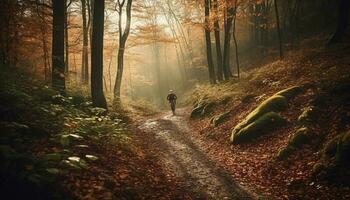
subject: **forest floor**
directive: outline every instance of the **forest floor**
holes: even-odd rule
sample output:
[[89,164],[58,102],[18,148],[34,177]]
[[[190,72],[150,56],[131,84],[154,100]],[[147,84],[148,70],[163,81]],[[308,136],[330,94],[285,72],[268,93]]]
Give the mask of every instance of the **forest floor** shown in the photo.
[[138,129],[142,130],[139,136],[143,138],[149,149],[147,150],[158,156],[162,162],[164,167],[167,169],[190,190],[193,199],[258,199],[257,195],[248,192],[239,185],[228,172],[215,162],[204,152],[202,144],[200,141],[192,137],[192,130],[187,126],[188,122],[188,112],[184,109],[179,109],[174,117],[171,112],[167,112],[142,122]]
[[[250,71],[238,81],[232,81],[214,86],[200,86],[194,94],[193,103],[203,98],[213,103],[213,106],[205,115],[190,119],[188,124],[192,131],[192,137],[202,142],[206,153],[214,162],[218,163],[231,174],[239,184],[255,192],[262,193],[266,197],[274,199],[350,199],[350,191],[348,175],[349,170],[343,171],[336,169],[328,176],[320,177],[315,173],[315,166],[324,159],[324,148],[331,139],[350,130],[350,92],[350,69],[349,45],[340,45],[329,49],[315,46],[296,51],[287,56],[283,61],[277,61]],[[231,130],[265,99],[277,92],[292,86],[300,86],[305,88],[301,93],[289,102],[287,110],[278,114],[288,121],[287,125],[278,129],[267,135],[262,136],[250,142],[237,145],[230,144]],[[303,127],[307,127],[310,131],[311,142],[294,152],[282,161],[276,158],[279,151],[286,147],[296,131]],[[298,119],[302,112],[315,102],[323,102],[318,106],[319,112],[312,123],[301,124]],[[209,121],[214,117],[229,111],[228,117],[216,127]],[[187,115],[189,119],[190,110]]]

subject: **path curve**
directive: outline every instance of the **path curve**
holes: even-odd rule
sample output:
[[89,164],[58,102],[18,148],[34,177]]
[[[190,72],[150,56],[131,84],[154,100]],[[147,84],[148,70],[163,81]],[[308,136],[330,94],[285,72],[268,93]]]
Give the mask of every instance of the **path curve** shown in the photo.
[[146,120],[138,127],[146,134],[153,136],[154,141],[154,145],[156,145],[162,155],[162,159],[169,169],[175,172],[176,177],[184,181],[189,190],[194,193],[196,199],[256,199],[253,195],[249,194],[233,180],[232,176],[227,173],[223,168],[215,164],[205,153],[202,149],[198,141],[192,138],[190,134],[190,130],[187,125],[186,117],[184,109],[180,109],[174,117],[170,112],[155,118]]

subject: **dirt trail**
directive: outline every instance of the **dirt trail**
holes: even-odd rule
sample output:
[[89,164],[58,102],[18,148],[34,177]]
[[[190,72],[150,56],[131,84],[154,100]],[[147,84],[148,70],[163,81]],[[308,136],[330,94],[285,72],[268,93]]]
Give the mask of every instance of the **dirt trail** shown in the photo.
[[194,197],[197,199],[257,199],[243,190],[224,169],[216,165],[205,153],[201,148],[200,143],[190,136],[190,130],[187,126],[186,116],[183,109],[178,111],[176,116],[172,116],[170,112],[155,118],[146,120],[139,128],[147,134],[153,135],[152,139],[158,150],[167,168],[169,168],[175,173],[176,177],[184,181],[189,190],[194,193]]

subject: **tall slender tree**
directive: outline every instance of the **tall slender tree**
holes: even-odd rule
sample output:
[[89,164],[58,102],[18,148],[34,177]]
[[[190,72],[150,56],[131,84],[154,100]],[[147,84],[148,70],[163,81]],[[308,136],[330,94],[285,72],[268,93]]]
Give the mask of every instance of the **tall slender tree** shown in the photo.
[[237,77],[240,78],[240,66],[238,52],[238,44],[236,36],[236,26],[237,12],[236,12],[238,7],[238,3],[237,5],[238,0],[235,0],[234,3],[234,8],[235,12],[233,14],[233,38],[235,46],[235,53],[236,63],[237,73]]
[[61,0],[53,0],[53,31],[52,54],[52,84],[54,88],[61,91],[62,93],[65,89],[65,74],[64,51],[64,33],[65,5],[65,1]]
[[93,106],[103,108],[107,108],[107,103],[103,91],[103,46],[104,24],[104,14],[105,0],[94,0],[93,19],[92,36],[91,59],[92,64],[91,69],[91,91]]
[[[88,84],[89,73],[88,68],[89,59],[88,58],[88,25],[86,9],[87,9],[87,1],[89,2],[89,0],[85,0],[81,0],[82,8],[82,12],[83,30],[83,42],[82,61],[82,67],[81,71],[82,83],[87,84]],[[89,10],[88,12],[90,12]]]
[[233,16],[236,11],[234,7],[232,5],[228,4],[227,3],[226,11],[225,11],[227,16],[225,20],[224,40],[223,59],[223,66],[224,76],[227,81],[232,75],[230,68],[230,50],[231,36],[231,32],[232,26]]
[[219,82],[223,80],[223,64],[221,46],[220,35],[220,31],[218,15],[219,14],[218,7],[218,2],[217,0],[213,0],[214,18],[214,33],[216,46],[217,62],[217,71],[216,75]]
[[276,18],[277,30],[278,35],[279,47],[279,51],[280,59],[283,59],[283,46],[282,35],[280,25],[279,13],[278,8],[277,0],[274,0],[275,14]]
[[210,22],[209,18],[210,12],[210,0],[204,0],[205,12],[205,19],[204,26],[205,36],[206,46],[207,58],[209,75],[209,79],[211,84],[215,84],[216,82],[214,66],[212,56],[212,52],[210,30]]
[[[115,83],[114,92],[114,97],[116,98],[120,98],[121,85],[124,66],[124,57],[126,42],[130,32],[131,18],[131,14],[132,0],[118,0],[117,2],[119,10],[119,19],[118,23],[119,31],[119,42],[117,71],[117,75]],[[122,25],[122,21],[123,13],[122,13],[125,2],[126,1],[127,1],[126,10],[126,21],[125,28],[123,31]]]

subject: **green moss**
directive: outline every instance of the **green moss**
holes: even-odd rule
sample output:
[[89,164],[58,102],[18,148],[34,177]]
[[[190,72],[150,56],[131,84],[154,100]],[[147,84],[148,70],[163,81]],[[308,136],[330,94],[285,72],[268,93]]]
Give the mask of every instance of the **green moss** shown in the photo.
[[214,116],[215,117],[211,118],[210,123],[214,126],[216,127],[217,125],[221,124],[224,120],[228,118],[230,111]]
[[346,133],[342,136],[342,137],[339,143],[338,144],[337,153],[336,157],[338,161],[338,162],[345,163],[349,163],[350,161],[350,131]]
[[236,144],[250,141],[264,134],[266,134],[280,127],[286,123],[286,120],[285,120],[276,113],[274,112],[268,112],[260,117],[256,120],[237,132],[233,131],[231,137],[231,143]]
[[339,135],[330,140],[325,146],[322,151],[324,159],[330,159],[335,157],[336,158],[336,162],[340,164],[349,164],[350,156],[350,130],[349,132],[342,134]]
[[295,86],[288,88],[276,93],[275,95],[280,95],[286,98],[287,100],[288,101],[295,97],[302,92],[302,88],[298,86]]
[[277,159],[280,160],[286,159],[288,157],[296,150],[295,147],[291,146],[287,146],[286,148],[280,149],[278,153],[277,154]]
[[312,170],[314,174],[318,174],[325,170],[327,167],[327,166],[322,163],[319,162],[317,163],[313,166],[313,170]]
[[305,128],[302,128],[298,129],[289,142],[289,145],[292,146],[300,148],[301,146],[310,142],[309,129],[304,127]]
[[303,110],[302,114],[298,117],[298,122],[303,123],[307,123],[316,121],[318,117],[319,113],[319,109],[313,106],[309,106],[311,107],[307,107]]
[[249,124],[253,122],[266,113],[273,111],[282,111],[286,109],[287,107],[287,102],[285,98],[285,97],[279,95],[275,95],[271,97],[262,102],[258,107],[254,110],[240,123],[234,128],[233,132],[236,133],[238,132]]
[[337,147],[342,135],[339,135],[335,137],[327,142],[322,151],[323,156],[326,158],[331,158],[335,156],[337,152]]
[[209,101],[202,99],[200,99],[195,105],[191,113],[191,118],[193,118],[206,115],[207,114],[212,110],[210,109],[214,106],[214,102]]

